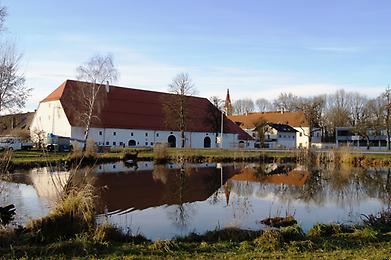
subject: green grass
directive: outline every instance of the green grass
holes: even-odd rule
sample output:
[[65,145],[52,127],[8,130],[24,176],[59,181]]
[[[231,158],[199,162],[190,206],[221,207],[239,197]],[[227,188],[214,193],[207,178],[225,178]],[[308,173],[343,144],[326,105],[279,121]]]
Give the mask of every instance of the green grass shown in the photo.
[[[183,149],[169,148],[166,153],[167,159],[171,161],[177,161],[180,157],[184,158],[187,162],[249,162],[300,162],[303,158],[299,153],[293,152],[277,152],[261,150],[259,151],[251,151],[236,149],[231,150],[221,149]],[[18,168],[40,166],[45,166],[49,163],[54,164],[69,162],[70,153],[54,152],[49,153],[35,150],[31,151],[14,151],[12,158],[12,166]],[[353,153],[348,155],[349,159],[341,162],[358,166],[387,166],[391,165],[391,156],[382,154],[355,154]],[[114,149],[109,152],[97,154],[97,162],[109,162],[122,160],[126,152],[131,152],[138,151],[138,159],[142,161],[152,161],[155,157],[153,149],[125,149]]]
[[[165,258],[172,259],[213,259],[217,258],[236,259],[247,259],[274,258],[287,259],[308,258],[315,259],[319,258],[330,259],[390,259],[391,245],[391,234],[373,234],[365,229],[361,229],[350,233],[341,233],[332,235],[328,237],[320,237],[313,239],[306,237],[297,240],[284,240],[284,235],[275,231],[265,231],[257,238],[243,242],[226,240],[211,242],[184,242],[176,240],[161,240],[153,242],[147,241],[114,242],[91,239],[88,234],[81,234],[72,239],[58,240],[48,244],[38,243],[28,243],[6,247],[0,247],[0,254],[2,258],[7,259],[18,258],[27,256],[33,258],[44,258],[49,257],[56,258],[95,258],[118,259],[128,258],[147,259]],[[378,237],[374,241],[373,236]]]

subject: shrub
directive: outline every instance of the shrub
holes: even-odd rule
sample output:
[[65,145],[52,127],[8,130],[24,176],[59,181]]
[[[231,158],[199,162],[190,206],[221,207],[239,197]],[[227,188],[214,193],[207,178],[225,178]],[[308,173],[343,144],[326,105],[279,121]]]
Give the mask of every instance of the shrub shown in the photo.
[[90,158],[96,158],[97,156],[97,152],[98,148],[94,140],[92,139],[88,139],[86,144],[85,157]]
[[158,163],[166,163],[169,159],[168,149],[167,145],[163,144],[156,144],[153,149],[154,159],[155,162]]
[[280,229],[281,234],[284,240],[284,241],[288,241],[301,240],[303,239],[305,235],[302,229],[299,225],[294,225],[292,226],[284,227]]
[[282,236],[280,232],[280,231],[272,229],[268,230],[266,230],[257,238],[253,241],[254,245],[263,249],[274,251],[282,246]]
[[340,225],[336,224],[316,224],[310,230],[309,229],[308,236],[313,237],[329,237],[333,235],[338,234],[342,232],[342,229]]

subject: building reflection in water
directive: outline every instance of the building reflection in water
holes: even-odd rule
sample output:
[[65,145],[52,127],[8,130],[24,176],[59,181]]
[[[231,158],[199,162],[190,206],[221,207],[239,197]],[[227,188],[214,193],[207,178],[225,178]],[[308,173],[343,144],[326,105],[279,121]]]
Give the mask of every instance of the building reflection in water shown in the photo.
[[[90,179],[96,187],[99,195],[96,200],[98,213],[98,222],[108,221],[120,227],[125,231],[140,232],[153,239],[166,239],[194,231],[202,233],[208,230],[230,226],[255,229],[262,228],[257,221],[272,215],[294,214],[304,229],[318,222],[328,223],[338,221],[359,220],[359,214],[375,213],[390,204],[390,170],[386,168],[373,168],[315,167],[309,170],[304,167],[291,164],[222,164],[212,163],[179,165],[177,164],[155,165],[151,162],[141,162],[130,167],[121,162],[95,166],[94,177]],[[69,177],[69,171],[51,171],[45,168],[38,168],[22,174],[16,174],[13,183],[23,183],[27,187],[33,187],[36,202],[28,205],[39,204],[38,201],[55,201],[58,197],[59,192]],[[31,209],[22,204],[27,210]]]

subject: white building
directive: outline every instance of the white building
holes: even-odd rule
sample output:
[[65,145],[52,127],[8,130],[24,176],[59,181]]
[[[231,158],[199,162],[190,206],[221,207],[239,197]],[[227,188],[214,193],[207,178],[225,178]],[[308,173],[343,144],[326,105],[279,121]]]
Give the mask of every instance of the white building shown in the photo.
[[242,115],[233,115],[228,117],[237,124],[243,129],[255,138],[256,136],[255,126],[262,121],[271,124],[282,124],[290,126],[296,130],[296,148],[309,148],[310,142],[310,135],[312,144],[321,142],[321,134],[320,130],[311,129],[305,117],[304,112],[255,112]]
[[[97,102],[99,106],[95,108],[97,115],[92,122],[92,126],[89,133],[89,138],[94,140],[99,146],[120,147],[152,147],[158,143],[165,143],[172,147],[181,147],[181,136],[179,131],[166,123],[167,114],[164,110],[164,103],[171,98],[173,94],[112,86],[105,86],[100,89]],[[92,87],[89,83],[67,80],[40,102],[33,119],[30,129],[32,138],[39,132],[67,137],[76,140],[83,140],[85,131],[81,113],[86,111],[83,98],[85,91]],[[188,96],[186,100],[186,108],[188,112],[188,125],[185,134],[185,147],[198,148],[211,148],[220,147],[216,141],[220,131],[216,129],[215,122],[211,122],[210,113],[219,114],[220,112],[205,98]],[[228,118],[224,117],[223,148],[252,147],[253,140],[250,136]]]
[[266,146],[266,148],[281,148],[292,149],[296,148],[296,139],[297,133],[298,131],[288,125],[282,124],[268,124],[266,128],[267,128],[267,132],[266,130],[265,135],[264,143]]

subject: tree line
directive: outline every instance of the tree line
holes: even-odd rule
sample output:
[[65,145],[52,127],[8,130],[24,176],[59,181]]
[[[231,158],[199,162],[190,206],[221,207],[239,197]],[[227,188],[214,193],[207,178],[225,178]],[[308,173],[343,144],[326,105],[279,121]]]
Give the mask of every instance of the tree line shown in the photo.
[[334,142],[336,134],[336,127],[353,127],[353,132],[365,139],[369,144],[369,131],[374,135],[382,135],[386,134],[389,140],[391,133],[391,90],[388,86],[381,94],[374,98],[369,98],[368,96],[352,91],[338,90],[334,93],[330,94],[325,94],[308,97],[303,97],[297,96],[292,93],[281,93],[273,100],[269,100],[264,98],[260,98],[254,101],[251,99],[238,99],[233,104],[233,110],[235,114],[244,114],[253,112],[283,111],[288,112],[303,111],[306,119],[311,127],[321,129],[323,142]]

